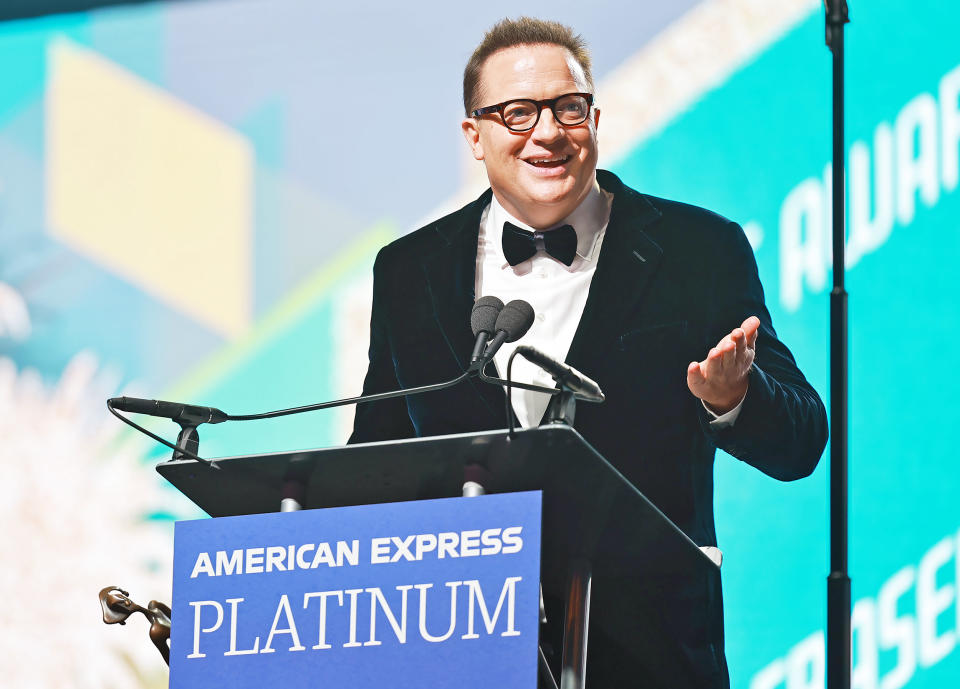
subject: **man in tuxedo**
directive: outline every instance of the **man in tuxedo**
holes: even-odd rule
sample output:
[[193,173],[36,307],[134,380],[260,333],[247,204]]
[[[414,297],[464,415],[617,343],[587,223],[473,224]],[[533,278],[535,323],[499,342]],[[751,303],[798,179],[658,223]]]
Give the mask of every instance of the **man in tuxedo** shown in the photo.
[[[487,35],[465,68],[463,133],[475,158],[484,163],[491,189],[463,208],[386,246],[376,258],[369,366],[363,392],[369,394],[451,379],[466,369],[473,343],[468,316],[475,298],[486,295],[530,301],[538,317],[523,341],[573,366],[598,382],[607,396],[604,404],[578,406],[575,428],[699,546],[716,545],[713,512],[713,460],[717,447],[783,481],[811,474],[826,444],[825,408],[772,328],[752,251],[739,225],[701,208],[647,196],[625,186],[614,174],[596,169],[600,111],[594,106],[589,57],[581,39],[560,24],[525,19],[501,21]],[[591,630],[587,686],[727,687],[719,576],[703,580],[680,581],[651,597],[623,598],[635,610],[636,626],[627,637],[607,638]],[[443,392],[359,405],[351,443],[505,428],[507,422],[501,389],[474,380]],[[537,426],[546,407],[546,395],[526,392],[513,396],[514,413],[522,426]],[[534,366],[517,363],[515,380],[550,383]],[[501,375],[514,345],[505,345],[494,360]]]

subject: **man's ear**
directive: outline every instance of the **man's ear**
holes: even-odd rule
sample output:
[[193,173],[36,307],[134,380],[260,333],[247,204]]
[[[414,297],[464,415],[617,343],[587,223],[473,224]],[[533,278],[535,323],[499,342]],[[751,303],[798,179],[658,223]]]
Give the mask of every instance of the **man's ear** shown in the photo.
[[461,122],[462,133],[470,148],[474,158],[481,162],[484,158],[483,148],[480,140],[480,134],[477,120],[473,118],[466,118]]
[[594,124],[595,130],[598,126],[598,125],[600,117],[600,109],[596,107],[594,107]]

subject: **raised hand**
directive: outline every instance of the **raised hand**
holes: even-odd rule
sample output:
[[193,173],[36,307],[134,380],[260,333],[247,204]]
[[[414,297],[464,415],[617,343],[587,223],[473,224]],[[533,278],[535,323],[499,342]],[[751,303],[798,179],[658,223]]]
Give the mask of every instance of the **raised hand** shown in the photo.
[[748,373],[754,360],[756,341],[760,323],[758,317],[750,316],[739,327],[734,329],[710,350],[705,360],[688,364],[687,383],[692,394],[703,401],[711,411],[719,415],[726,413],[738,405],[746,393],[748,386]]

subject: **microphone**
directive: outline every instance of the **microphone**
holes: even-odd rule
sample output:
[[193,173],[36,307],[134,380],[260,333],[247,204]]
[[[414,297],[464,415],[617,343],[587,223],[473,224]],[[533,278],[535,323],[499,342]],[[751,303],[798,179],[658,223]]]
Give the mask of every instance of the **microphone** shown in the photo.
[[152,400],[129,397],[124,397],[108,399],[108,405],[120,411],[149,415],[162,418],[167,418],[179,423],[181,422],[193,425],[201,423],[217,424],[228,420],[229,415],[219,409],[158,400]]
[[481,360],[485,348],[490,338],[494,333],[497,319],[504,306],[503,302],[495,296],[484,296],[476,301],[471,313],[471,328],[476,339],[470,362],[471,368]]
[[531,305],[523,300],[512,300],[505,305],[497,317],[495,327],[496,334],[489,344],[481,360],[481,369],[486,365],[505,342],[514,342],[527,333],[534,321],[534,311]]
[[551,375],[562,388],[574,393],[577,398],[592,402],[602,402],[605,398],[598,384],[572,367],[557,361],[548,355],[532,347],[522,345],[517,347],[516,352]]
[[[212,463],[200,457],[191,449],[172,444],[117,413],[118,410],[170,419],[185,426],[195,427],[202,423],[220,423],[226,421],[246,421],[273,418],[352,404],[371,402],[432,392],[449,388],[476,374],[485,382],[556,394],[556,389],[511,382],[485,377],[482,369],[504,342],[512,342],[523,336],[530,328],[534,320],[533,308],[525,301],[515,300],[504,306],[500,299],[489,296],[478,299],[471,312],[471,326],[477,338],[470,367],[455,378],[443,382],[272,411],[245,415],[230,415],[218,409],[165,401],[126,397],[112,398],[107,401],[108,409],[122,421],[161,443],[175,450],[175,457],[186,456],[207,463]],[[490,333],[496,333],[491,341]]]

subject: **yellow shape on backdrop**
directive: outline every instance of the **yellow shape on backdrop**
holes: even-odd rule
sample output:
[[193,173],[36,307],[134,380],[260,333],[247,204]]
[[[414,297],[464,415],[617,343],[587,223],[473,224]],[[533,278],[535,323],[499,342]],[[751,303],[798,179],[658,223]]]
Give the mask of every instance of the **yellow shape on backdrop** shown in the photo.
[[254,157],[249,143],[243,136],[90,50],[61,39],[48,48],[49,73],[46,96],[46,219],[53,235],[97,263],[224,336],[235,337],[250,325],[252,293],[251,236]]

